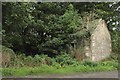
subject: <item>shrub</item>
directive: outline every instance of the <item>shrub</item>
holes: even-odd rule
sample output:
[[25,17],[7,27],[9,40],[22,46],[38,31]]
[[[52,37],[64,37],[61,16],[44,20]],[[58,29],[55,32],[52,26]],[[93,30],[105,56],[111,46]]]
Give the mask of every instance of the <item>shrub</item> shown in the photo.
[[110,66],[111,67],[118,68],[118,66],[119,66],[117,61],[107,61],[103,62],[98,63],[103,66]]
[[51,58],[46,55],[35,55],[34,57],[32,56],[24,56],[26,55],[22,53],[18,53],[20,54],[14,55],[14,57],[10,58],[9,62],[5,64],[2,64],[3,67],[22,67],[27,66],[31,67],[40,66],[43,64],[45,65],[49,65],[49,66],[53,64],[54,61],[55,63],[55,60]]
[[58,62],[61,66],[65,65],[69,65],[78,64],[77,60],[72,58],[71,58],[69,54],[63,53],[63,54],[56,57],[56,62]]
[[114,60],[118,60],[118,54],[114,53],[111,53],[110,58]]
[[87,66],[94,67],[98,65],[97,63],[87,60],[86,60],[82,62],[82,65]]
[[61,66],[59,63],[55,62],[53,62],[52,66],[58,69],[62,67]]
[[11,65],[12,58],[13,60],[15,56],[15,55],[14,51],[11,49],[4,46],[2,46],[2,58],[1,62],[2,60],[2,65],[3,67],[7,67]]
[[2,51],[3,53],[7,53],[14,54],[14,51],[11,49],[7,47],[3,46],[2,47]]
[[29,56],[25,58],[24,63],[27,67],[28,66],[33,67],[34,65],[33,66],[34,62],[33,57],[31,56]]
[[13,76],[14,71],[9,69],[2,69],[2,76]]
[[41,63],[42,59],[40,56],[41,55],[35,55],[33,60],[34,64],[32,65],[39,66],[40,66],[42,62]]

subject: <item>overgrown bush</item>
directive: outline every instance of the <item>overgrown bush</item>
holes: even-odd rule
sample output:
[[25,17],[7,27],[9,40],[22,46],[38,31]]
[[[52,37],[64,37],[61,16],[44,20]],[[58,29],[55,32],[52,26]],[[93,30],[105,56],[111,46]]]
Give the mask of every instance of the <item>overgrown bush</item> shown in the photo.
[[1,57],[2,65],[3,67],[7,67],[11,65],[11,63],[15,57],[15,52],[11,49],[4,46],[2,46],[2,59]]
[[6,52],[5,55],[1,58],[4,58],[2,62],[2,67],[23,67],[27,66],[32,67],[40,66],[44,64],[45,65],[52,65],[55,60],[51,59],[53,58],[48,57],[48,55],[39,55],[31,56],[27,56],[23,53],[19,53],[17,54],[13,53],[12,55],[6,55]]
[[111,53],[110,58],[114,60],[118,60],[119,54],[115,53]]
[[[2,53],[5,53],[14,54],[14,51],[13,50],[2,45]],[[0,46],[1,46],[1,45],[0,44]]]
[[[78,65],[73,67],[72,65],[67,66],[67,65],[64,67],[62,67],[58,62],[57,64],[55,63],[53,67],[53,65],[51,66],[45,65],[39,66],[32,68],[34,67],[27,67],[13,68],[3,68],[3,76],[25,76],[30,75],[34,74],[32,75],[41,74],[62,74],[60,73],[64,74],[68,74],[76,72],[94,72],[105,71],[116,70],[118,69],[114,66],[112,65],[117,64],[117,62],[111,61],[107,62],[109,61],[104,61],[106,62],[101,62],[96,65],[98,66],[91,66],[91,62],[89,67],[87,62],[87,65],[83,65],[82,63]],[[102,65],[103,64],[105,65]]]
[[[55,57],[51,58],[47,56],[49,55],[39,55],[31,56],[27,56],[23,53],[17,53],[19,54],[14,54],[14,57],[10,58],[10,59],[9,63],[3,64],[2,63],[3,67],[22,67],[26,66],[27,68],[27,66],[32,67],[41,66],[41,65],[56,66],[58,68],[62,66],[69,65],[74,65],[74,66],[78,65],[78,63],[76,59],[72,58],[69,54],[65,53],[61,53],[62,55],[57,56],[54,58]],[[7,65],[9,66],[4,66]]]
[[52,65],[50,65],[58,69],[62,67],[61,64],[57,63],[59,62],[54,61]]
[[111,60],[113,61],[108,61],[100,62],[99,65],[106,66],[110,66],[116,68],[117,70],[119,66],[118,63],[119,65],[118,61]]
[[70,56],[69,54],[64,53],[56,57],[56,62],[58,62],[61,66],[68,65],[78,65],[78,61]]
[[82,62],[82,65],[87,66],[94,67],[98,65],[96,62],[88,61],[90,60],[86,60]]

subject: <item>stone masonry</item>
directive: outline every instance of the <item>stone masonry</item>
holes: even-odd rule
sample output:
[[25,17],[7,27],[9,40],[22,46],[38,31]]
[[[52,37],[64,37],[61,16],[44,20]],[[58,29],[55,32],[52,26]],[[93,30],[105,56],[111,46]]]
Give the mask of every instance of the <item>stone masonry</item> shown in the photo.
[[100,19],[99,19],[94,30],[92,32],[90,39],[90,45],[89,46],[85,46],[86,50],[85,48],[86,52],[85,50],[86,53],[84,54],[92,61],[99,61],[103,60],[108,57],[109,57],[109,56],[111,52],[111,37],[106,24],[104,20]]

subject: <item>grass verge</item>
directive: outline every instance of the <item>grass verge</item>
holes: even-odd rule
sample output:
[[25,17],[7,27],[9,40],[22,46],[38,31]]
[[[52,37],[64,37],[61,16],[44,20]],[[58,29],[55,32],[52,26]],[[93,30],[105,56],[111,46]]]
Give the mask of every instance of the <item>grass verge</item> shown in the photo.
[[27,67],[15,68],[2,68],[2,75],[5,76],[21,76],[34,75],[49,74],[67,74],[79,72],[93,72],[102,71],[106,71],[117,70],[118,66],[118,63],[116,62],[111,61],[108,61],[104,62],[97,63],[97,65],[95,66],[86,65],[80,64],[76,66],[71,66],[73,65],[69,66],[59,67],[53,66],[43,65],[39,67],[33,67],[35,68],[31,67]]

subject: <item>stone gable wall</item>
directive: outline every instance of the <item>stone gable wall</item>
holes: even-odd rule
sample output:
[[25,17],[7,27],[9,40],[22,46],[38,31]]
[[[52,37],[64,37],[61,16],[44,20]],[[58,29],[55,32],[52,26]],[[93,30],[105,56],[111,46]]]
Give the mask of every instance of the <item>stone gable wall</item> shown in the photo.
[[111,52],[111,39],[110,34],[107,28],[107,26],[104,20],[99,20],[99,22],[96,28],[93,32],[91,36],[91,46],[90,44],[91,52],[91,60],[94,61],[99,61],[104,59],[108,57],[109,57],[109,56]]
[[90,60],[95,61],[100,61],[108,57],[109,57],[109,56],[111,52],[111,37],[109,32],[107,28],[107,26],[104,20],[100,19],[99,19],[95,29],[93,30],[90,38],[91,42],[90,40],[90,46],[85,46],[86,50],[85,48],[86,52],[85,50],[86,53],[85,54]]

